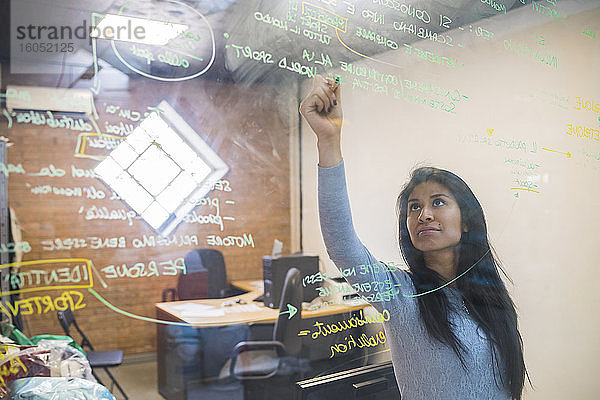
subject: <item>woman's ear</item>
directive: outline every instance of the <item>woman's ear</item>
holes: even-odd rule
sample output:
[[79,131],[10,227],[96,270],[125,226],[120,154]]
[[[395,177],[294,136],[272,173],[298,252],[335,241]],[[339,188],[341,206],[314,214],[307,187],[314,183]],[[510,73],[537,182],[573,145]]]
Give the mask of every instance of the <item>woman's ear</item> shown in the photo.
[[464,233],[468,232],[468,229],[466,223],[463,223],[462,226],[462,230]]

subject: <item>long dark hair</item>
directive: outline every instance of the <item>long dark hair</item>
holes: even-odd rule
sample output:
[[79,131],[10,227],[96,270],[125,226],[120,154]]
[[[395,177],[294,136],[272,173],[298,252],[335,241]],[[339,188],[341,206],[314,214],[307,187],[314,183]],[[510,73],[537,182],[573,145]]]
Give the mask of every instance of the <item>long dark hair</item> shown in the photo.
[[439,341],[450,346],[460,359],[466,369],[463,354],[464,346],[453,333],[448,319],[449,303],[443,290],[434,290],[448,282],[442,276],[425,265],[423,253],[414,247],[407,228],[408,199],[415,187],[422,183],[430,181],[443,185],[453,194],[460,208],[462,223],[467,227],[467,232],[462,233],[459,245],[460,252],[456,275],[461,277],[454,282],[462,293],[465,304],[471,316],[486,334],[489,340],[492,357],[503,385],[507,388],[513,399],[521,399],[526,372],[524,361],[522,340],[517,325],[517,315],[515,307],[499,274],[501,267],[489,243],[485,219],[482,207],[469,187],[461,178],[451,172],[432,167],[420,167],[413,171],[409,181],[403,188],[398,198],[397,207],[399,218],[399,242],[403,257],[410,269],[411,278],[418,294],[428,293],[417,297],[420,313],[429,334]]

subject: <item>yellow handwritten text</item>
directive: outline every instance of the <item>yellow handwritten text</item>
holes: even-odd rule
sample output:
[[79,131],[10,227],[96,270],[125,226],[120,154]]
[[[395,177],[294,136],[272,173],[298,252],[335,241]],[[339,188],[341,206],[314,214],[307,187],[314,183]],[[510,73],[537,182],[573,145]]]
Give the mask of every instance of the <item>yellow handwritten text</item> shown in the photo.
[[385,333],[383,331],[379,331],[377,334],[368,336],[364,333],[359,337],[357,342],[352,335],[344,338],[346,343],[340,343],[330,346],[331,354],[329,358],[333,358],[335,354],[344,353],[356,347],[361,348],[370,347],[374,347],[380,344],[384,344],[386,341]]
[[[93,287],[93,281],[91,273],[91,260],[80,258],[67,258],[65,259],[57,259],[39,260],[4,264],[0,265],[0,269],[6,268],[14,266],[18,266],[20,270],[17,274],[13,274],[10,278],[14,285],[19,287],[18,289],[1,292],[4,295],[15,293],[22,293],[54,289],[73,289]],[[34,266],[42,266],[43,269],[28,269]],[[71,283],[71,285],[62,285],[54,286],[57,284]],[[62,263],[64,268],[58,268]],[[27,285],[32,287],[22,287]],[[81,283],[74,285],[72,283]]]
[[320,335],[324,337],[333,334],[349,329],[362,326],[371,323],[380,323],[389,321],[390,315],[388,310],[384,309],[382,313],[378,313],[373,316],[368,315],[365,318],[361,309],[359,318],[354,317],[332,324],[325,325],[317,320],[314,325],[316,330],[312,332],[311,336],[313,340],[317,339]]
[[[27,369],[20,358],[20,357],[13,355],[18,354],[18,350],[17,350],[12,346],[0,345],[0,387],[5,387],[6,385],[5,378],[11,375],[17,375],[20,371],[27,372]],[[9,364],[7,367],[7,362]]]
[[73,290],[63,291],[60,296],[53,298],[48,295],[31,297],[18,300],[13,304],[9,302],[0,302],[0,312],[10,316],[16,316],[20,311],[22,315],[45,314],[49,312],[59,311],[63,311],[67,309],[76,310],[85,308],[87,304],[83,303],[84,298],[81,292]]

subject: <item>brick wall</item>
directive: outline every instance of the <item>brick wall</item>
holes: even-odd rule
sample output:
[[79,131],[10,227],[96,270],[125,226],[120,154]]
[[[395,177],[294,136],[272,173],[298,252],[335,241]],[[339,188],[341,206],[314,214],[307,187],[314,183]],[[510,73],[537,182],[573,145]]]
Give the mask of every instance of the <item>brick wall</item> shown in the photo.
[[[111,191],[97,178],[76,177],[84,170],[93,169],[100,161],[74,156],[80,131],[33,123],[17,122],[18,115],[11,115],[11,122],[4,116],[0,123],[0,134],[8,137],[15,144],[8,149],[8,164],[22,165],[24,172],[9,172],[9,202],[20,220],[24,239],[32,248],[24,256],[24,261],[78,258],[89,259],[95,268],[93,288],[110,303],[133,314],[155,318],[154,303],[160,302],[163,289],[175,286],[176,277],[168,275],[112,279],[108,266],[132,266],[136,263],[162,262],[183,257],[190,249],[215,247],[224,253],[229,279],[249,279],[262,277],[262,255],[270,253],[274,238],[290,244],[289,132],[288,117],[279,114],[275,87],[261,86],[241,88],[231,84],[210,82],[197,79],[180,83],[160,83],[147,79],[130,77],[129,90],[101,93],[94,98],[98,117],[96,123],[102,132],[136,126],[135,114],[125,112],[121,117],[116,109],[143,112],[165,99],[231,168],[223,183],[232,191],[212,190],[207,197],[219,199],[220,215],[235,218],[224,222],[223,232],[216,224],[182,223],[173,234],[178,238],[183,235],[196,235],[198,245],[190,244],[135,248],[132,243],[143,236],[158,236],[140,219],[124,220],[85,220],[91,207],[130,210],[121,200],[110,200]],[[83,294],[85,307],[76,311],[77,320],[98,349],[122,348],[126,353],[145,353],[155,351],[155,325],[112,312],[84,288],[37,291],[20,294],[22,298],[50,296],[53,300],[66,290],[75,290]],[[25,307],[26,334],[61,333],[54,310],[48,311],[33,304],[31,308]],[[239,235],[252,234],[254,246],[213,246],[210,235]],[[58,239],[76,238],[88,247],[53,250],[50,242]],[[3,77],[3,84],[37,85],[41,80],[24,75]],[[59,265],[52,261],[36,266],[22,267],[21,271],[36,269],[49,271]],[[114,238],[117,246],[94,249],[99,244],[93,238]],[[216,207],[200,204],[195,210],[198,215],[216,214]],[[43,193],[47,184],[52,188],[68,188],[72,190]],[[89,148],[99,155],[111,150]],[[40,172],[63,176],[33,176]],[[97,199],[98,190],[106,194],[104,199]],[[104,288],[99,277],[108,285]]]

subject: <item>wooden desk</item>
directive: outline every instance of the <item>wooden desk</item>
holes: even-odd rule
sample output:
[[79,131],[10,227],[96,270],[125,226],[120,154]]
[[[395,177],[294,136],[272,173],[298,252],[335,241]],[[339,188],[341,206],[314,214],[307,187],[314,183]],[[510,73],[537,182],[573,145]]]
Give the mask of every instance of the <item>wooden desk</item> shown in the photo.
[[[262,281],[250,280],[243,281],[233,281],[232,285],[248,292],[238,296],[218,299],[202,299],[160,303],[156,303],[157,313],[171,321],[186,322],[197,328],[234,325],[256,322],[274,323],[278,318],[279,310],[267,307],[261,302],[255,302],[254,299],[263,294]],[[302,319],[315,318],[359,310],[368,306],[367,302],[355,305],[328,305],[317,310],[303,310],[301,314]],[[215,307],[210,310],[217,312],[223,312],[224,315],[195,316],[182,313],[181,304],[190,303]],[[236,304],[238,298],[243,304]],[[228,306],[223,304],[233,304]]]
[[[264,293],[261,280],[232,281],[232,285],[248,292],[241,295],[227,298],[190,300],[171,302],[156,303],[156,315],[158,320],[189,323],[192,327],[185,327],[173,325],[157,324],[157,346],[158,388],[161,395],[170,400],[175,399],[186,399],[186,382],[189,378],[187,374],[197,369],[193,361],[185,361],[180,359],[180,355],[194,359],[196,350],[192,333],[198,328],[232,327],[227,329],[235,329],[234,325],[243,325],[256,322],[273,324],[277,321],[279,314],[279,309],[272,309],[267,307],[261,302],[252,301]],[[328,305],[317,310],[303,310],[300,317],[304,319],[325,318],[338,314],[347,313],[360,310],[369,305],[365,303],[356,305]],[[202,309],[187,313],[182,312],[182,306],[189,303],[212,307],[204,309],[219,315],[201,316]],[[182,345],[180,351],[175,342],[179,340]],[[246,304],[235,303],[237,298]],[[317,351],[316,346],[311,346],[311,351]],[[307,321],[307,325],[312,325],[312,321]],[[181,335],[181,340],[177,339],[177,335]],[[330,339],[336,340],[333,335]],[[231,306],[225,306],[228,302]],[[304,338],[300,340],[312,340]]]

